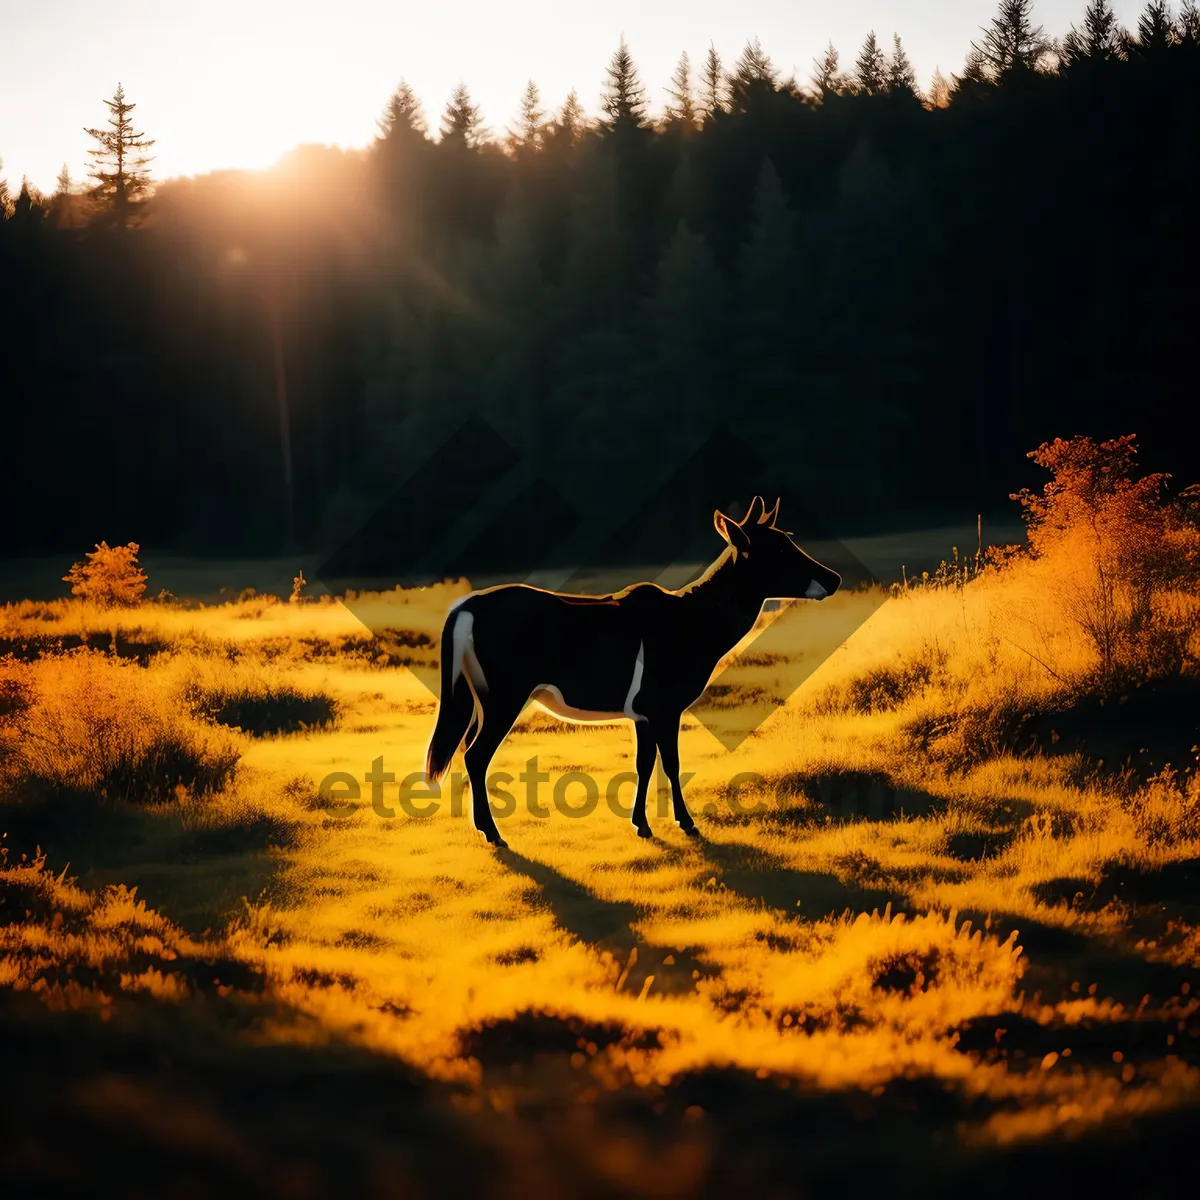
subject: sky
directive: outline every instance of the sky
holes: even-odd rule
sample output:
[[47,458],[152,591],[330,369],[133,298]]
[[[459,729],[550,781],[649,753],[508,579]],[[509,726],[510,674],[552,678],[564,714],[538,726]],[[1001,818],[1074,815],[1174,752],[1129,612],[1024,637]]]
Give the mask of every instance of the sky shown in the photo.
[[[366,146],[376,134],[376,120],[401,77],[420,95],[433,128],[454,85],[465,80],[494,133],[512,124],[525,80],[536,79],[547,105],[557,107],[574,86],[587,110],[596,113],[606,62],[624,33],[655,109],[681,51],[687,49],[697,67],[711,42],[730,66],[748,39],[757,36],[778,67],[806,83],[815,59],[831,39],[848,67],[871,28],[886,46],[899,31],[923,85],[939,65],[947,75],[961,67],[970,42],[995,11],[995,0],[675,0],[509,0],[119,0],[0,0],[0,174],[15,192],[23,175],[48,192],[64,162],[77,182],[85,177],[90,144],[84,126],[102,126],[109,114],[103,102],[122,81],[139,130],[156,139],[152,172],[157,180],[230,167],[266,167],[298,143]],[[1081,15],[1086,0],[1038,0],[1035,12],[1048,34],[1059,36]],[[1117,0],[1114,6],[1123,24],[1135,26],[1141,0]]]

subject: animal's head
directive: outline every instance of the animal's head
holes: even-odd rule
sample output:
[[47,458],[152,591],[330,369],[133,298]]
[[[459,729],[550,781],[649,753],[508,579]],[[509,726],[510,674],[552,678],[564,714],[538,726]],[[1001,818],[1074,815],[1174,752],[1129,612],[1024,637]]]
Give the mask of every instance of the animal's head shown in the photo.
[[714,526],[732,549],[732,558],[737,570],[749,589],[766,598],[797,598],[822,599],[835,592],[842,581],[840,575],[809,556],[792,541],[788,532],[777,527],[779,501],[768,511],[761,497],[755,496],[744,519],[738,523],[719,511],[714,512]]

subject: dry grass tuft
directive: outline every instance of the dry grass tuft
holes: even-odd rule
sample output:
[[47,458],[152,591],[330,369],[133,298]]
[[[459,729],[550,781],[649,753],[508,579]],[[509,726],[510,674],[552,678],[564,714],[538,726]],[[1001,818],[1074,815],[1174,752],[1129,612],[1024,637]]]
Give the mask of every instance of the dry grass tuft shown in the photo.
[[232,776],[242,752],[234,741],[182,711],[169,680],[124,661],[93,652],[81,651],[24,664],[7,659],[0,668],[10,694],[21,696],[18,708],[5,720],[5,771],[11,783],[62,793],[90,794],[104,801],[151,803],[169,800],[180,787],[201,793],[219,790]]

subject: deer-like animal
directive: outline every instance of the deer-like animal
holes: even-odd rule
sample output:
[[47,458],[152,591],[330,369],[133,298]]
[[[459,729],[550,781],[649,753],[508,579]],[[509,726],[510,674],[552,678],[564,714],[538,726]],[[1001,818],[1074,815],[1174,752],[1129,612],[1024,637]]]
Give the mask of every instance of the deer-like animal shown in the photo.
[[530,699],[563,720],[590,723],[627,719],[635,726],[637,784],[631,820],[640,838],[652,836],[646,812],[647,788],[658,756],[671,786],[674,818],[686,835],[699,836],[679,782],[678,732],[682,713],[701,697],[719,660],[751,629],[766,598],[824,599],[838,589],[841,577],[803,552],[777,524],[779,502],[769,511],[757,495],[741,523],[715,511],[714,526],[727,545],[699,579],[674,592],[644,581],[608,596],[562,594],[525,585],[501,585],[469,594],[452,605],[442,632],[440,702],[426,762],[428,780],[440,779],[464,739],[474,827],[493,845],[505,846],[488,803],[486,777],[492,757]]

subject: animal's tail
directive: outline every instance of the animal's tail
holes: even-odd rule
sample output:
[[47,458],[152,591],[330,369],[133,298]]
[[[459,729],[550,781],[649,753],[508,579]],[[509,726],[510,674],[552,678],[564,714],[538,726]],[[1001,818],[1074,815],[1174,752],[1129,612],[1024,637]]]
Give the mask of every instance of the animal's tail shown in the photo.
[[425,772],[429,782],[438,780],[445,772],[468,731],[476,712],[476,699],[464,668],[472,615],[460,607],[450,613],[444,625],[441,639],[440,696],[435,726],[427,753]]

